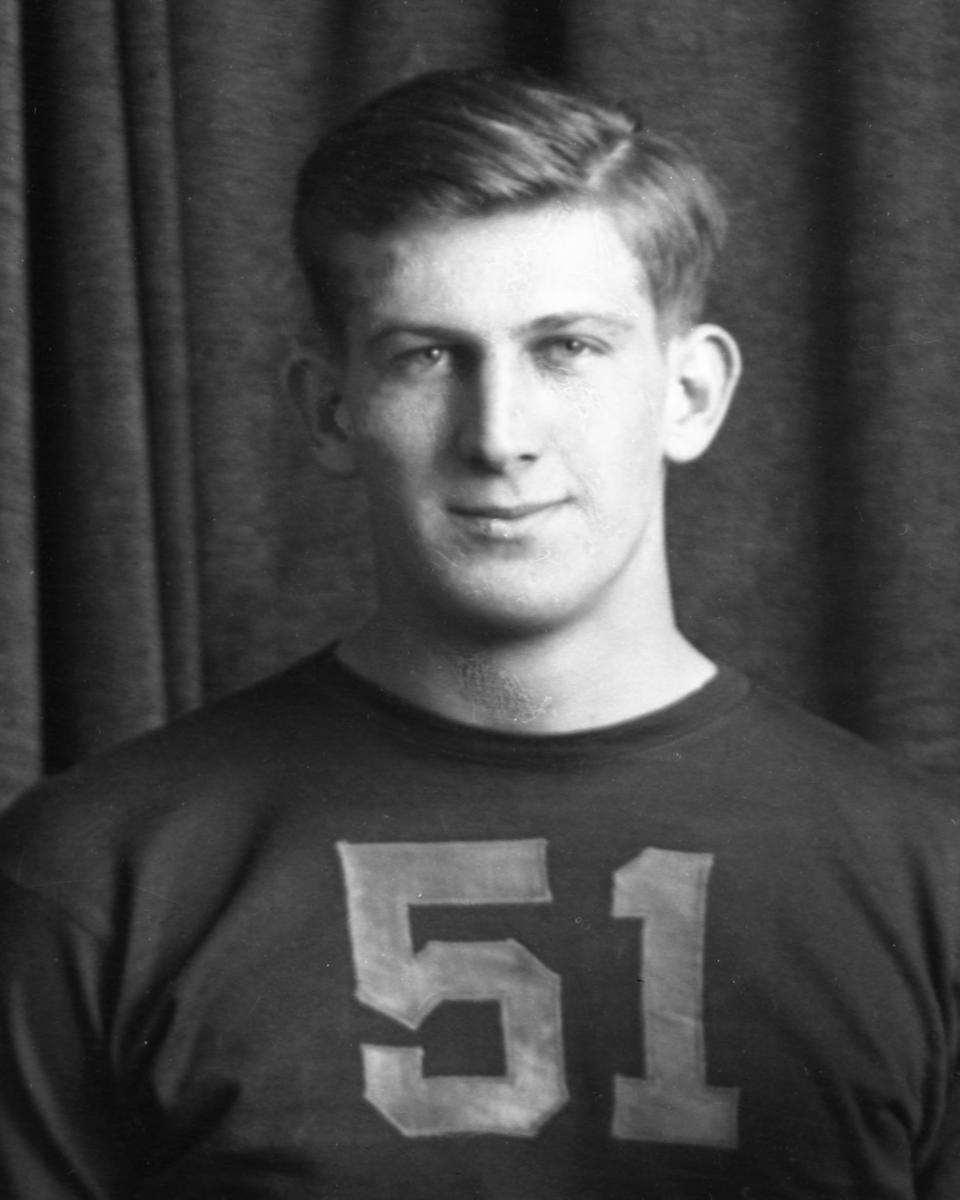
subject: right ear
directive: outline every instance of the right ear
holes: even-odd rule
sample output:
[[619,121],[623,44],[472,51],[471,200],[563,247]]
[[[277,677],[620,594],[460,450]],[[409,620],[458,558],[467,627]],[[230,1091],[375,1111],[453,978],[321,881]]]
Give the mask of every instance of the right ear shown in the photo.
[[351,429],[338,387],[338,375],[327,356],[313,347],[300,343],[284,363],[283,372],[284,389],[294,402],[304,422],[322,467],[335,478],[349,478],[357,472],[352,446]]

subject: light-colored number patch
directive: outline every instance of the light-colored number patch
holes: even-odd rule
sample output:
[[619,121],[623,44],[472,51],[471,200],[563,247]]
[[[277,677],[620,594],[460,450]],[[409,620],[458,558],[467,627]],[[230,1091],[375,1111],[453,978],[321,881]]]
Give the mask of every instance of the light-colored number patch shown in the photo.
[[644,1079],[615,1076],[612,1135],[620,1139],[692,1144],[732,1148],[737,1146],[738,1089],[709,1086],[706,1081],[703,1010],[703,968],[707,891],[713,856],[649,848],[614,874],[613,916],[641,920],[641,1020],[644,1037],[646,1072]]
[[[414,953],[409,910],[416,905],[468,906],[551,902],[543,839],[491,842],[338,844],[346,885],[357,999],[414,1031],[444,1001],[495,1001],[500,1008],[506,1068],[505,1076],[424,1076],[422,1048],[362,1045],[366,1099],[403,1134],[411,1137],[459,1133],[535,1134],[569,1099],[564,1072],[560,977],[517,941],[430,942]],[[639,1016],[642,1024],[646,1069],[644,1078],[614,1076],[612,1136],[618,1139],[736,1148],[738,1141],[739,1089],[707,1084],[703,1016],[703,973],[707,896],[713,856],[648,848],[614,874],[613,917],[640,921],[641,973]]]
[[532,1136],[567,1100],[563,1061],[559,977],[513,939],[487,942],[430,942],[414,954],[409,911],[412,905],[528,904],[550,902],[543,840],[504,842],[338,845],[346,881],[358,999],[413,1030],[442,1002],[453,1000],[493,1000],[501,1006],[506,1076],[423,1076],[423,1049],[363,1045],[366,1098],[405,1135],[418,1136],[470,1132]]

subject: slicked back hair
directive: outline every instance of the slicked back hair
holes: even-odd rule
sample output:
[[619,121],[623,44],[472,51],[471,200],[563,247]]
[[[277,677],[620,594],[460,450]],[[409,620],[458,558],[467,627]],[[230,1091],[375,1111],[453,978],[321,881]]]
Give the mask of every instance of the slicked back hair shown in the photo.
[[521,211],[552,202],[602,207],[611,213],[639,264],[662,329],[685,328],[699,318],[711,269],[724,238],[726,219],[713,185],[689,152],[673,142],[645,131],[641,120],[626,109],[529,74],[489,68],[432,72],[415,78],[379,96],[324,138],[307,160],[299,177],[294,224],[295,247],[314,298],[319,322],[330,334],[340,334],[342,273],[337,267],[336,246],[348,234],[374,238],[412,224]]

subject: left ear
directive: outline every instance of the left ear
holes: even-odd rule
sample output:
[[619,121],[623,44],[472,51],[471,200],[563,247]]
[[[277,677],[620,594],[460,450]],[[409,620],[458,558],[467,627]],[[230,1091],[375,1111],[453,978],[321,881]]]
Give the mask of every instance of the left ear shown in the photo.
[[728,332],[717,325],[703,324],[672,338],[668,349],[671,371],[671,380],[664,415],[664,453],[667,460],[677,463],[693,461],[706,451],[721,427],[741,373],[741,356],[736,342]]

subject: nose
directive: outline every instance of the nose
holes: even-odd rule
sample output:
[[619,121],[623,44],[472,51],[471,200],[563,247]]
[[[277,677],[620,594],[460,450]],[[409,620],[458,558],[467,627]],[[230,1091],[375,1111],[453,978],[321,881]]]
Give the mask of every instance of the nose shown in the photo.
[[485,470],[499,472],[536,460],[542,452],[544,433],[542,415],[539,411],[537,383],[523,369],[523,364],[506,358],[491,358],[479,364],[462,390],[458,417],[456,443],[460,459]]

